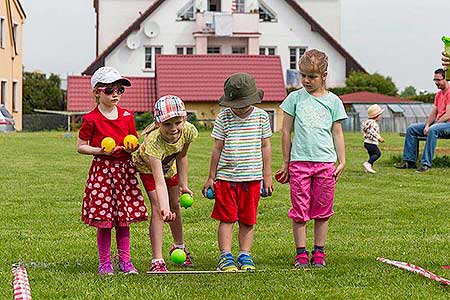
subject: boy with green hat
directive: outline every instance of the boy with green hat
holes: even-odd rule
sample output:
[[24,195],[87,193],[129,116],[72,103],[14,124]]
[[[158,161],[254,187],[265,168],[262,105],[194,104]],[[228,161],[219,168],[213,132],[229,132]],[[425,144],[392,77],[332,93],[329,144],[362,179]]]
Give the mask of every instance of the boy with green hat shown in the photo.
[[[253,244],[254,227],[256,223],[258,202],[260,198],[261,184],[265,194],[271,194],[273,189],[271,174],[271,151],[270,138],[272,134],[268,114],[263,110],[252,105],[261,102],[264,95],[263,90],[257,88],[254,78],[250,74],[242,73],[236,73],[227,78],[224,84],[224,94],[220,99],[219,104],[224,107],[219,113],[215,121],[214,127],[211,135],[215,140],[214,147],[211,157],[209,176],[203,188],[203,195],[210,188],[215,192],[215,203],[211,217],[219,221],[218,232],[218,244],[221,252],[217,269],[221,271],[230,272],[240,270],[255,271],[255,266],[250,252]],[[240,251],[236,263],[231,252],[233,235],[233,227],[235,222],[239,222],[239,232],[238,236]]]

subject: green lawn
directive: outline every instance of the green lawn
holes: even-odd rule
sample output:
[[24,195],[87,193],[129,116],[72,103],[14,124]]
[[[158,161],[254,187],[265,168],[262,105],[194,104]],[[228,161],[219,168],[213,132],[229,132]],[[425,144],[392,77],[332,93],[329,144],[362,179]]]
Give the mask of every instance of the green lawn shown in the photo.
[[[383,156],[375,167],[379,172],[373,176],[362,172],[362,163],[366,157],[361,134],[346,134],[347,167],[337,187],[335,205],[336,215],[331,219],[327,247],[328,269],[315,271],[290,271],[295,251],[287,212],[290,206],[288,186],[276,183],[274,195],[261,200],[253,253],[258,269],[265,271],[252,274],[236,274],[157,276],[144,275],[151,259],[147,228],[148,224],[141,223],[132,226],[132,251],[133,261],[142,274],[137,276],[100,277],[96,274],[97,264],[95,229],[82,225],[80,209],[84,185],[91,157],[75,153],[76,137],[64,138],[62,132],[0,134],[1,171],[0,176],[0,299],[12,299],[12,281],[11,264],[20,261],[27,263],[33,299],[285,299],[291,296],[300,299],[447,299],[450,291],[435,282],[375,261],[378,256],[414,263],[450,279],[450,271],[440,269],[441,265],[450,264],[449,218],[450,194],[450,168],[434,168],[423,175],[410,170],[398,170],[392,167],[392,157],[401,155],[403,140],[396,134],[386,134],[386,143],[381,146]],[[200,191],[208,172],[210,151],[212,143],[208,132],[203,132],[190,149],[190,185],[195,193],[196,202],[192,208],[183,211],[186,241],[195,258],[197,269],[215,269],[218,254],[216,238],[217,223],[209,217],[214,202],[201,197]],[[272,139],[274,171],[279,167],[281,159],[280,136],[276,133]],[[450,141],[439,141],[438,155],[450,148]],[[164,246],[166,254],[172,241],[167,233]],[[170,261],[168,269],[177,269]],[[310,233],[309,248],[313,245]]]

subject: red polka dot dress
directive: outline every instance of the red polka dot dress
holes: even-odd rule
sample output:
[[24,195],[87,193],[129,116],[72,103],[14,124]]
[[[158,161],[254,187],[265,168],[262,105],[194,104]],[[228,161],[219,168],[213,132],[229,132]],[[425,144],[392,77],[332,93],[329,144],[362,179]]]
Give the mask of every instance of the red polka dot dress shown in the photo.
[[[94,156],[86,184],[82,208],[82,220],[86,224],[100,228],[111,228],[117,226],[129,226],[130,223],[144,221],[148,219],[147,209],[136,176],[136,167],[131,159],[131,155],[125,151],[121,151],[111,156],[103,155]],[[125,109],[118,107],[118,118],[114,120],[106,119],[97,108],[84,116],[82,126],[79,133],[79,138],[89,142],[90,146],[100,147],[102,138],[109,137],[114,139],[117,145],[122,146],[125,135],[132,134],[137,135],[135,127],[133,113]]]

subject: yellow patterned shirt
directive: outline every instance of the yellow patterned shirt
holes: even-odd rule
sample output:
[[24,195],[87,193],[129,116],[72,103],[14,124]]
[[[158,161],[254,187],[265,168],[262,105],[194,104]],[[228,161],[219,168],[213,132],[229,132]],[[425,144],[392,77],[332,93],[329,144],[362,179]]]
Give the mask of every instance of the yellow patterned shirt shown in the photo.
[[149,163],[149,157],[158,158],[162,163],[164,178],[170,178],[177,174],[176,161],[176,157],[182,150],[185,144],[189,144],[198,136],[198,132],[194,125],[186,121],[183,126],[181,135],[177,142],[171,144],[165,141],[162,137],[158,128],[147,135],[137,151],[133,152],[133,159],[139,172],[147,174],[153,174]]

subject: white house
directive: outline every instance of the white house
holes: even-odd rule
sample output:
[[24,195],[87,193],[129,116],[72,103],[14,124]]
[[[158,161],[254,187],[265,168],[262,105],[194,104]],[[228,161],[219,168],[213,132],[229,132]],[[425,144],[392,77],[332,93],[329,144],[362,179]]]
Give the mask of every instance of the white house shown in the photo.
[[287,85],[295,85],[298,78],[296,70],[299,57],[309,48],[316,48],[326,52],[329,57],[329,86],[342,86],[350,70],[364,71],[363,67],[340,45],[340,25],[341,21],[340,0],[93,0],[97,18],[97,57],[82,74],[91,74],[99,67],[105,65],[115,67],[128,76],[155,77],[156,54],[221,54],[278,55],[281,59],[283,76]]

